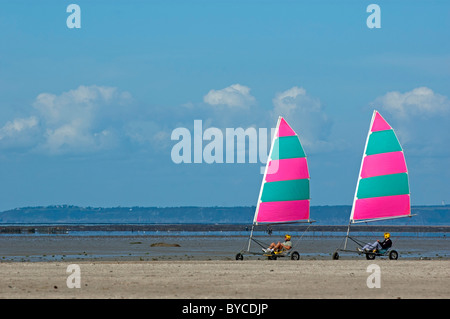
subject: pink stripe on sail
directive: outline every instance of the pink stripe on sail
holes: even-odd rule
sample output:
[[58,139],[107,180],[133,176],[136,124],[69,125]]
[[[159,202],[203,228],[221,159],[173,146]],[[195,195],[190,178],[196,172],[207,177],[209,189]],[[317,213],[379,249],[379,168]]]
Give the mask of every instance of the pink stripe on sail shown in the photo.
[[400,151],[396,152],[382,153],[379,154],[369,155],[364,158],[363,166],[361,172],[361,178],[365,178],[370,177],[391,174],[402,173],[407,172],[406,166],[403,153]]
[[281,118],[281,119],[278,131],[278,137],[288,136],[292,136],[296,135],[296,134],[286,121],[285,122],[284,118]]
[[293,201],[267,202],[262,202],[260,203],[257,217],[256,222],[285,222],[303,220],[309,220],[310,200],[295,200]]
[[391,127],[377,111],[372,125],[371,132],[386,130],[390,130],[391,128]]
[[308,166],[306,158],[290,158],[288,159],[274,160],[270,161],[268,167],[266,177],[266,181],[269,182],[278,181],[300,179],[304,179],[309,178]]
[[357,199],[355,203],[355,207],[353,216],[353,220],[373,219],[391,217],[395,217],[409,215],[411,211],[410,204],[410,199],[409,195],[397,195],[393,196],[375,197],[371,198]]

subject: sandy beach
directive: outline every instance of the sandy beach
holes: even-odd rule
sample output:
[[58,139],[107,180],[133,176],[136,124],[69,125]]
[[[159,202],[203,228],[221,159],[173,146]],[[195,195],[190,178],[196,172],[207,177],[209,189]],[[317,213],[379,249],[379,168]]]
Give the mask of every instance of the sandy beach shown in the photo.
[[[229,299],[290,298],[294,299],[315,298],[380,298],[384,299],[413,298],[450,298],[450,260],[378,260],[370,261],[362,260],[302,260],[298,261],[284,260],[271,261],[265,260],[226,261],[222,260],[197,261],[159,261],[77,262],[79,269],[79,288],[69,288],[67,280],[72,275],[69,285],[76,283],[71,272],[67,272],[70,262],[8,262],[0,264],[0,298],[74,298],[85,299],[108,298],[200,299],[204,298],[219,299]],[[380,287],[368,288],[367,280],[374,272],[367,269],[371,265],[379,266]]]
[[[242,261],[235,260],[235,255],[247,242],[246,237],[228,237],[166,236],[0,236],[0,298],[38,299],[175,299],[179,301],[203,299],[217,300],[262,299],[345,299],[349,298],[374,299],[448,299],[450,295],[450,262],[447,239],[443,238],[396,238],[395,245],[400,254],[400,259],[377,258],[370,261],[356,254],[343,254],[340,260],[331,260],[331,254],[339,245],[341,238],[313,237],[302,239],[296,248],[301,254],[301,260],[268,260],[264,257],[246,255]],[[371,284],[378,283],[380,287],[368,288]],[[158,242],[173,244],[159,247]],[[73,273],[70,265],[76,265],[77,270]],[[275,237],[263,238],[271,241]]]

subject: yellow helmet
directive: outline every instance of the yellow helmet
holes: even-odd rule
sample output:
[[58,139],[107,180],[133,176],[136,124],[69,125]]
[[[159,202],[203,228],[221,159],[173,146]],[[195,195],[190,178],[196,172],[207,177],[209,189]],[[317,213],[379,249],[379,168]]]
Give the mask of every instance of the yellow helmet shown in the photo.
[[291,236],[288,234],[286,234],[285,237],[288,241],[289,240],[291,239]]
[[386,239],[390,238],[390,233],[386,232],[385,234],[384,232],[384,238]]

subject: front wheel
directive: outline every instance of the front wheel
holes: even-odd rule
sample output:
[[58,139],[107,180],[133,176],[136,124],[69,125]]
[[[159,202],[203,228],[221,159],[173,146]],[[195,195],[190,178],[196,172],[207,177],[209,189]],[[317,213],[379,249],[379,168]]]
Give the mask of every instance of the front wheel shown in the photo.
[[239,254],[236,254],[235,258],[237,259],[235,260],[243,260],[243,255],[241,253],[237,253]]
[[398,252],[394,250],[391,250],[389,254],[389,259],[392,260],[397,260],[398,258]]
[[298,260],[300,259],[300,255],[297,251],[293,251],[295,252],[292,252],[291,256],[291,260]]
[[332,258],[334,260],[338,260],[339,259],[339,255],[337,251],[333,253]]

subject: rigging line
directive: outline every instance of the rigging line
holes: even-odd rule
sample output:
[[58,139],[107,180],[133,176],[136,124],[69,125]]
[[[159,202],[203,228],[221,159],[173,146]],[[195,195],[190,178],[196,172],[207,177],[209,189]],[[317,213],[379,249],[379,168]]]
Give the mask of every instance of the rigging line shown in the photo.
[[298,244],[301,240],[306,232],[311,226],[311,222],[308,227],[305,229],[300,237],[297,241],[295,245],[296,247]]
[[[371,235],[376,238],[376,236],[373,230],[370,228],[368,228],[372,230],[369,231],[373,234]],[[367,221],[365,222],[366,226],[368,226],[368,222]]]
[[338,245],[338,249],[342,249],[340,248],[344,246],[345,239],[346,241],[347,236],[344,236],[339,246]]

